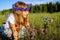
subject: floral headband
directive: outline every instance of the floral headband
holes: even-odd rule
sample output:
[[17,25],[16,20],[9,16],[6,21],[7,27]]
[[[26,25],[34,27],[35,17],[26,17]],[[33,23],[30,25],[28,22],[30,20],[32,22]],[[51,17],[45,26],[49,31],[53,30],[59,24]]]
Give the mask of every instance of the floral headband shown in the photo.
[[14,3],[12,6],[12,7],[14,11],[18,10],[25,11],[23,10],[28,10],[29,12],[30,8],[30,5],[27,4],[28,7],[26,8],[19,7],[15,7]]

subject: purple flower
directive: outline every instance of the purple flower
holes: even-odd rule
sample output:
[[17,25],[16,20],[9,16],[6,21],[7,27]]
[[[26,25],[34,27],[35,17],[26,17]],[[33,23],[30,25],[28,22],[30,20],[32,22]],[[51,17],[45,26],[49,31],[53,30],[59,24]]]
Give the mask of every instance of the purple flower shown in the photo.
[[31,35],[34,35],[35,33],[36,32],[32,32]]
[[48,20],[48,16],[47,18],[44,19],[47,20]]
[[32,32],[34,29],[35,28],[31,28]]

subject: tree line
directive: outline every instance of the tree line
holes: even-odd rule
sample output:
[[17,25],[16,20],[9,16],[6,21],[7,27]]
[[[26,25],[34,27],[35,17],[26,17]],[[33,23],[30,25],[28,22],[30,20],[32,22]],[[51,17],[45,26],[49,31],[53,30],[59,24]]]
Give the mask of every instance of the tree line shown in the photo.
[[39,12],[37,13],[44,12],[49,12],[51,13],[55,12],[59,12],[60,10],[60,3],[58,2],[54,3],[54,4],[51,2],[46,4],[34,5],[34,7],[31,3],[30,5],[31,7],[30,12],[32,13],[36,13]]
[[[60,3],[59,2],[53,3],[51,2],[46,4],[42,4],[36,5],[38,4],[34,5],[30,4],[30,5],[31,6],[29,11],[30,13],[34,13],[47,12],[51,13],[56,12],[60,12]],[[14,10],[11,8],[10,9],[1,11],[0,15],[1,14],[6,14],[6,12],[10,12]]]

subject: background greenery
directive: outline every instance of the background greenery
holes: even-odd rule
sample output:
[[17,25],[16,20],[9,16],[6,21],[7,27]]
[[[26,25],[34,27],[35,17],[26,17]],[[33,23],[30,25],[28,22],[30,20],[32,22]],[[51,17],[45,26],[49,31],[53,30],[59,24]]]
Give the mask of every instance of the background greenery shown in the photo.
[[[31,6],[31,8],[29,12],[31,12],[29,14],[30,20],[30,24],[34,26],[30,26],[33,27],[37,30],[39,30],[39,29],[44,27],[44,23],[43,19],[46,18],[47,18],[47,22],[46,20],[48,26],[47,30],[47,34],[42,35],[44,34],[39,34],[39,37],[38,35],[37,37],[38,33],[36,35],[36,39],[41,40],[60,40],[60,3],[56,2],[56,4],[53,4],[51,1],[49,4],[45,4],[35,5],[30,4]],[[0,11],[0,26],[4,25],[3,24],[3,21],[4,23],[6,19],[8,14],[10,14],[8,13],[14,10],[11,9],[6,10]],[[51,23],[51,21],[52,21],[52,22]]]

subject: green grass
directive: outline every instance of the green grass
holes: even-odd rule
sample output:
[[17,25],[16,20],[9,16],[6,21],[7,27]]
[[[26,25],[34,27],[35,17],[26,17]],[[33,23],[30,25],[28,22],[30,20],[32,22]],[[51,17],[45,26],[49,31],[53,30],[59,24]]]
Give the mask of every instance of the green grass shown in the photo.
[[[30,13],[29,14],[29,18],[31,23],[34,23],[32,25],[34,24],[34,26],[36,29],[39,29],[44,27],[44,22],[42,21],[42,17],[46,18],[47,16],[48,18],[47,23],[48,21],[48,25],[47,34],[46,35],[42,35],[42,37],[40,34],[41,38],[40,36],[41,40],[45,39],[43,40],[50,40],[50,39],[52,35],[52,39],[55,40],[59,40],[60,39],[60,12],[56,12],[58,13],[51,13],[53,14],[47,13],[32,13],[34,14]],[[3,23],[6,19],[6,16],[4,15],[0,15],[0,25],[1,27]],[[53,22],[49,22],[48,20],[52,19],[53,19]],[[59,28],[56,28],[56,24],[57,26],[58,24]],[[34,27],[32,26],[30,26],[32,27]]]
[[55,13],[51,14],[47,13],[49,14],[45,13],[42,13],[44,14],[40,13],[39,14],[37,13],[35,14],[30,14],[30,21],[37,25],[37,24],[41,24],[42,25],[43,24],[41,16],[42,17],[43,15],[44,18],[48,17],[48,19],[53,19],[53,24],[57,24],[59,21],[60,23],[59,19],[60,21],[59,16],[60,18],[60,13]]
[[[45,18],[48,17],[48,20],[53,19],[53,22],[52,23],[48,22],[48,29],[47,29],[48,31],[47,31],[47,34],[45,35],[44,36],[42,35],[42,37],[41,37],[42,39],[41,40],[51,40],[49,39],[52,36],[52,40],[59,40],[60,37],[60,34],[59,33],[60,33],[60,12],[56,13],[49,14],[49,13],[39,13],[40,14],[36,13],[36,14],[30,14],[30,22],[33,22],[34,23],[36,29],[39,29],[45,26],[43,25],[42,18],[41,18],[43,16]],[[56,25],[58,25],[59,26],[59,28],[56,28]],[[40,24],[40,26],[37,25]],[[43,37],[45,37],[44,39]],[[55,34],[53,35],[53,34]],[[45,38],[47,38],[45,39]],[[58,36],[59,36],[59,37]],[[54,37],[54,38],[53,37]]]

